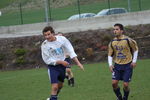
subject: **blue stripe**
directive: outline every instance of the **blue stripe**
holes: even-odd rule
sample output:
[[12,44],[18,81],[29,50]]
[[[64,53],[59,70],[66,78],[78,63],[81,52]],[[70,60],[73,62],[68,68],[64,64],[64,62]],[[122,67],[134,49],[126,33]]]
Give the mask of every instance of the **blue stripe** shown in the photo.
[[128,40],[127,38],[123,39],[115,39],[111,41],[117,41]]

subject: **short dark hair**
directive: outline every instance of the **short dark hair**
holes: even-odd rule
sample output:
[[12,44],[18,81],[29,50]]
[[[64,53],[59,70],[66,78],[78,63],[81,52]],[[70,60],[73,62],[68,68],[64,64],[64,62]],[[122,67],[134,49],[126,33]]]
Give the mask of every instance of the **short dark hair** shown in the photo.
[[124,30],[124,26],[122,24],[118,23],[117,22],[114,26],[114,27],[117,26],[121,29],[119,30]]
[[46,26],[43,30],[42,32],[43,34],[48,31],[49,31],[54,34],[55,33],[54,29],[50,26]]

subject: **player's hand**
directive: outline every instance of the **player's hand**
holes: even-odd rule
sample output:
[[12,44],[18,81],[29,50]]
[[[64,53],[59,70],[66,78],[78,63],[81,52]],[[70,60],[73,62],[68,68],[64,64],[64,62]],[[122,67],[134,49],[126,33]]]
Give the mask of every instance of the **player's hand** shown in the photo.
[[133,63],[132,61],[131,66],[133,68],[137,67],[136,66],[136,63]]
[[111,72],[113,72],[114,66],[109,66],[110,73]]
[[81,70],[85,71],[84,70],[84,68],[82,64],[80,63],[76,65],[79,66]]
[[69,63],[65,61],[57,61],[57,64],[61,64],[66,67],[69,66]]

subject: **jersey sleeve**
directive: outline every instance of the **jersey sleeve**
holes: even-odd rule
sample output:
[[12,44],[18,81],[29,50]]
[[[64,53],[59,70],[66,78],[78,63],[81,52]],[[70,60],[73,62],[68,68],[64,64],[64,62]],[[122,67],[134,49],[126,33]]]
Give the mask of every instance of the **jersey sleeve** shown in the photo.
[[136,41],[130,38],[129,41],[131,47],[133,51],[133,52],[138,51],[138,47]]
[[113,50],[112,43],[111,41],[108,46],[108,56],[111,56],[112,58],[114,51]]
[[65,53],[66,51],[70,57],[71,58],[73,58],[77,56],[75,52],[73,47],[70,42],[67,38],[63,37],[64,44],[63,44],[65,49]]

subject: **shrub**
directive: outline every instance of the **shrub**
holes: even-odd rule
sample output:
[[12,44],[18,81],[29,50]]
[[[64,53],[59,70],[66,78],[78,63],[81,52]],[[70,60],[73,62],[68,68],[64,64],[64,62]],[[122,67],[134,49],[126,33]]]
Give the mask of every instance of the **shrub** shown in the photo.
[[23,56],[21,56],[16,59],[16,64],[22,65],[20,64],[25,64],[25,60]]
[[18,56],[21,56],[25,55],[26,51],[27,53],[26,49],[20,48],[19,48],[15,50],[15,54]]
[[1,54],[0,55],[0,61],[2,61],[4,59],[5,55]]

